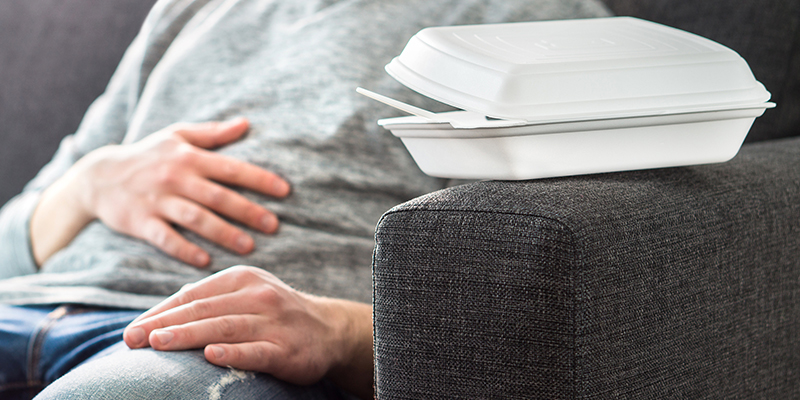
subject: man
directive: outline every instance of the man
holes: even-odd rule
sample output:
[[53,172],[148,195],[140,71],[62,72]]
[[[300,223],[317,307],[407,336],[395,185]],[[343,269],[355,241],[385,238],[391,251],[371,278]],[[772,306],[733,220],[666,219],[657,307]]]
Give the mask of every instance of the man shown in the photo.
[[[193,398],[280,396],[316,398],[371,397],[372,361],[370,261],[374,226],[383,212],[403,201],[443,187],[447,182],[422,175],[397,139],[374,124],[391,111],[353,93],[361,85],[435,110],[435,104],[406,90],[382,72],[382,67],[398,54],[409,37],[425,26],[599,16],[607,12],[597,0],[546,1],[498,0],[404,1],[359,0],[335,1],[167,0],[157,3],[105,92],[91,107],[77,132],[63,141],[52,162],[2,212],[0,252],[8,261],[0,271],[0,297],[5,303],[25,306],[7,308],[30,332],[33,353],[59,354],[41,379],[45,385],[74,366],[80,365],[41,393],[41,398],[117,398],[121,396]],[[52,335],[67,326],[82,334]],[[124,331],[124,345],[119,343],[119,330],[138,315]],[[58,342],[53,336],[81,339]],[[254,266],[227,268],[240,263]]]

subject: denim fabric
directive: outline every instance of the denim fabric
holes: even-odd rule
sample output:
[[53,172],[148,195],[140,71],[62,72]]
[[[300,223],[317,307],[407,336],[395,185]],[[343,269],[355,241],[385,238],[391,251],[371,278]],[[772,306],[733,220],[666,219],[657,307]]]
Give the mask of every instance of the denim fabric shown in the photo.
[[83,364],[49,386],[37,396],[36,400],[61,399],[79,400],[84,399],[207,399],[212,400],[227,399],[246,400],[250,399],[335,400],[352,399],[349,395],[342,393],[329,382],[324,380],[314,385],[300,386],[289,384],[265,374],[215,366],[206,361],[201,350],[189,351],[161,352],[150,349],[129,350],[122,342],[107,351],[108,355]]
[[154,399],[251,399],[351,399],[349,395],[341,393],[328,381],[309,386],[295,386],[263,374],[218,367],[207,362],[201,351],[173,352],[159,352],[149,349],[132,351],[122,341],[122,330],[142,311],[130,310],[102,309],[68,305],[48,307],[20,307],[0,305],[0,400],[31,399],[44,388],[37,399],[114,399],[131,398]]
[[142,311],[124,310],[110,310],[73,306],[45,307],[24,307],[0,306],[0,361],[0,398],[5,400],[30,399],[45,386],[78,365],[110,346],[121,341],[122,330]]

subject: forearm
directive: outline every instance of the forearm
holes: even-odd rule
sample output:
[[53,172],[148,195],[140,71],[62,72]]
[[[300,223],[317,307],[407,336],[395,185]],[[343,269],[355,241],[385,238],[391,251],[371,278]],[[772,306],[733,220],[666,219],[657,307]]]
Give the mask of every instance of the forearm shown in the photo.
[[74,168],[43,191],[39,202],[34,210],[30,220],[30,240],[31,250],[36,263],[39,267],[56,252],[69,244],[72,240],[83,228],[89,222],[94,218],[85,211],[80,202],[80,187],[79,183],[81,178]]

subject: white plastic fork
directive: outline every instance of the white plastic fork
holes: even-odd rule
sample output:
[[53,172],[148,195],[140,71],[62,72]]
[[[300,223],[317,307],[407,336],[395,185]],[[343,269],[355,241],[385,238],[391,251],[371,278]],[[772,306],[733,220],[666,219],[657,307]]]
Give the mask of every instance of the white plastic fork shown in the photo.
[[433,122],[451,123],[452,121],[440,115],[424,109],[396,100],[360,87],[355,90],[359,93],[372,99],[409,114],[423,118]]

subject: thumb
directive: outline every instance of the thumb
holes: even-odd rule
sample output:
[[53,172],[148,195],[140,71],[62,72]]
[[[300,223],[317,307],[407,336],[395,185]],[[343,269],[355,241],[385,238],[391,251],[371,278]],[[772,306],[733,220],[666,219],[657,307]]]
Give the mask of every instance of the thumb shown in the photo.
[[237,118],[222,122],[210,122],[181,125],[174,133],[180,136],[189,143],[195,146],[207,149],[218,147],[232,142],[240,138],[249,128],[249,121],[243,117]]

